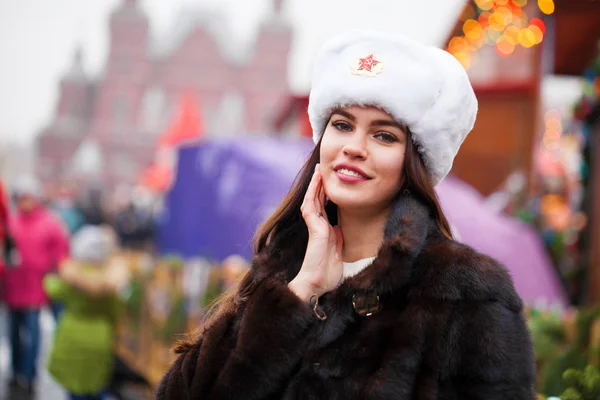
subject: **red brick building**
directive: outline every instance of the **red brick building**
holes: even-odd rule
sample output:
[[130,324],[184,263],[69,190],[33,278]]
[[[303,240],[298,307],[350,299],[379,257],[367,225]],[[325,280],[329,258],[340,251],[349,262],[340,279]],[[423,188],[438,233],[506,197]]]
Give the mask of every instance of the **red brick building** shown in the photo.
[[148,19],[136,0],[122,0],[122,4],[111,14],[108,57],[102,74],[95,78],[87,76],[82,67],[82,52],[77,50],[70,70],[60,82],[60,92],[53,121],[39,134],[37,171],[45,181],[78,178],[95,173],[109,183],[125,182],[132,183],[138,179],[141,171],[153,161],[156,141],[173,115],[180,96],[187,91],[195,94],[207,136],[247,133],[265,134],[272,127],[273,113],[280,101],[288,95],[287,62],[292,33],[291,28],[281,17],[281,0],[273,0],[273,14],[260,25],[254,46],[246,46],[225,30],[222,15],[209,12],[195,12],[187,10],[175,24],[176,29],[167,37],[151,38]]

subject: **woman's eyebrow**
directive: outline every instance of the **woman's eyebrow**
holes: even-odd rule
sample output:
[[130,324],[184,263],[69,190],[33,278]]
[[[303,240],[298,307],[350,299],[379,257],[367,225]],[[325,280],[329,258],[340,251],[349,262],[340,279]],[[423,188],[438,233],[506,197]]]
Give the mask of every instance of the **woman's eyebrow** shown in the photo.
[[[395,127],[405,132],[407,131],[405,126],[402,125],[393,120],[383,119],[375,120],[370,123],[370,126],[390,126]],[[344,110],[340,109],[333,110],[331,115],[337,114],[350,120],[354,122],[358,121],[356,117],[350,113]]]
[[337,114],[342,116],[352,121],[352,122],[356,122],[356,117],[350,113],[344,110],[338,109],[335,110],[334,109],[331,115]]
[[392,120],[375,120],[370,123],[370,126],[390,126],[395,127],[403,131],[407,131],[405,130],[407,129],[400,124]]

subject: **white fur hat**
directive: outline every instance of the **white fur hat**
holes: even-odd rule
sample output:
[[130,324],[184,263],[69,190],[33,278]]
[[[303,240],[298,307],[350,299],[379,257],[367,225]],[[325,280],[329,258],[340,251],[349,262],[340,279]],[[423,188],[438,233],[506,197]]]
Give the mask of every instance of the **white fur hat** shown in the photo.
[[402,36],[370,31],[352,31],[332,38],[325,43],[316,59],[309,100],[308,113],[313,132],[313,139],[316,144],[324,131],[333,108],[354,105],[375,106],[387,112],[397,121],[407,126],[428,170],[436,186],[448,173],[460,146],[474,125],[478,107],[477,100],[465,70],[459,62],[448,52],[432,46],[427,46]]
[[73,237],[71,241],[71,251],[73,259],[80,261],[88,261],[100,263],[106,260],[109,255],[115,250],[116,245],[113,234],[110,228],[104,226],[86,225],[79,230]]

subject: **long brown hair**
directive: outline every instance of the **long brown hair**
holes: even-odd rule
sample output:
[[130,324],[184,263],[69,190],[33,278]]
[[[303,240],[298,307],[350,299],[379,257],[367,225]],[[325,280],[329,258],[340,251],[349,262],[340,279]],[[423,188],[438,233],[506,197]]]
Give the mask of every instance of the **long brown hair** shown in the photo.
[[[298,174],[290,190],[279,206],[269,219],[260,226],[254,237],[254,254],[284,260],[290,265],[288,273],[290,280],[296,272],[299,265],[294,265],[291,260],[303,260],[308,242],[308,230],[300,212],[300,208],[312,177],[316,165],[320,160],[321,138]],[[407,128],[407,141],[405,159],[403,168],[404,178],[404,183],[401,190],[407,189],[415,196],[427,205],[440,230],[446,237],[453,239],[449,223],[442,210],[430,176],[417,149],[412,140],[410,132]],[[207,327],[222,315],[234,311],[239,305],[244,303],[253,290],[253,281],[252,271],[247,271],[233,288],[219,297],[210,308],[204,326]],[[337,206],[330,201],[325,208],[331,225],[337,225]],[[181,343],[176,347],[176,351],[181,352],[190,347],[194,342],[186,341]]]

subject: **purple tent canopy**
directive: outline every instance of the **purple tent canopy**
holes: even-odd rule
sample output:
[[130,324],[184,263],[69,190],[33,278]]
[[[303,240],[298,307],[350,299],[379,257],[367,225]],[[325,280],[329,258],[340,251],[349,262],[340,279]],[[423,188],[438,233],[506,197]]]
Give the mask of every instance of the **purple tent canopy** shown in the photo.
[[208,141],[179,147],[176,179],[165,200],[165,208],[158,222],[156,239],[161,254],[175,254],[188,258],[200,256],[221,261],[229,255],[236,254],[249,258],[252,254],[252,238],[256,229],[274,210],[286,194],[299,170],[313,146],[311,141],[305,138],[281,139],[262,137],[249,137]]
[[484,199],[477,191],[466,183],[453,176],[449,176],[438,185],[437,190],[444,211],[458,240],[499,261],[507,267],[513,278],[517,291],[526,303],[543,302],[554,305],[566,305],[566,296],[558,277],[538,233],[530,226],[513,217],[490,210],[485,204]]
[[[158,223],[157,243],[162,254],[173,253],[188,258],[200,256],[221,260],[230,255],[237,254],[250,258],[252,254],[252,238],[257,226],[269,216],[286,194],[313,145],[310,140],[262,138],[239,138],[190,144],[179,149],[176,180],[165,200],[165,209]],[[486,208],[482,198],[473,188],[453,177],[448,177],[437,188],[444,209],[459,240],[500,261],[511,271],[518,292],[528,304],[541,299],[550,303],[564,304],[565,297],[555,272],[537,234],[528,226],[513,218],[496,213]]]

